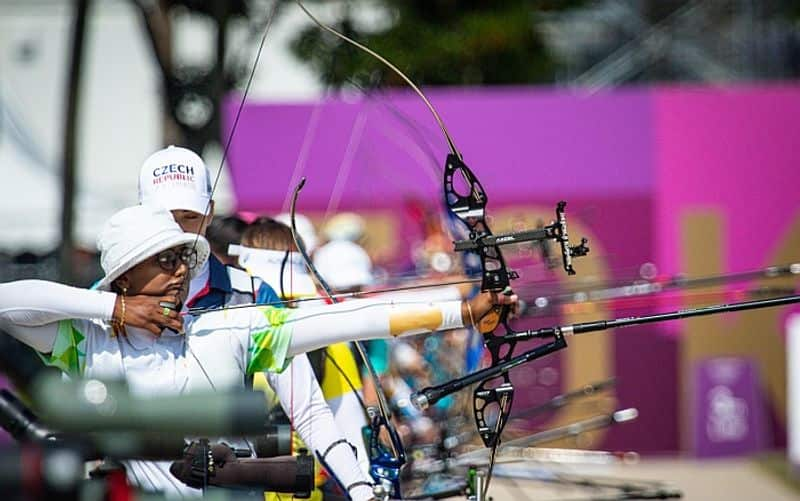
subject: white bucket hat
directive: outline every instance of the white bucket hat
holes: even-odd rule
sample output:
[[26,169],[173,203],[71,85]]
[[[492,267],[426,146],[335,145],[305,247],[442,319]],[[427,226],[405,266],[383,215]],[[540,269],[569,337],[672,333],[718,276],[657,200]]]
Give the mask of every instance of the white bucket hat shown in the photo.
[[162,251],[181,245],[194,245],[197,252],[197,265],[189,272],[191,278],[200,270],[208,258],[210,251],[209,244],[205,238],[196,234],[184,232],[175,221],[170,212],[162,208],[139,205],[123,209],[115,214],[107,221],[98,237],[97,245],[101,255],[101,265],[106,275],[97,285],[97,289],[110,290],[111,284],[120,276],[131,268]]
[[203,214],[208,213],[212,192],[209,172],[203,160],[194,152],[186,148],[170,146],[154,153],[146,159],[140,170],[139,181],[139,204],[165,208],[169,210],[187,210]]
[[348,289],[354,287],[368,285],[374,282],[371,259],[365,250],[359,245],[349,241],[332,241],[319,248],[315,253],[313,262],[324,279],[335,289]]

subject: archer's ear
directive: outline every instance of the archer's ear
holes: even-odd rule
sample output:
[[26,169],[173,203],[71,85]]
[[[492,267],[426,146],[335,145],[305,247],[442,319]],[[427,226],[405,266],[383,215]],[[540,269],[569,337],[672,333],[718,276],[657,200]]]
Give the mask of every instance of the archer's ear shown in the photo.
[[124,274],[117,278],[112,284],[112,289],[116,292],[121,293],[126,290],[130,288],[130,279],[127,273]]
[[210,221],[213,219],[215,211],[215,202],[212,198],[209,203],[209,211],[205,221]]

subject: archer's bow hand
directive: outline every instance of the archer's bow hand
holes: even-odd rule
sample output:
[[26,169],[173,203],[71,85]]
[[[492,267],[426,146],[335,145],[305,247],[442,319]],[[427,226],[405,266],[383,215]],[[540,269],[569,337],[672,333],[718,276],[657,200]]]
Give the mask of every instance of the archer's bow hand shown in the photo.
[[473,298],[462,303],[462,317],[465,326],[471,325],[480,324],[485,317],[490,316],[489,314],[509,306],[511,313],[515,312],[519,301],[518,296],[512,292],[508,287],[504,292],[483,292],[478,294]]

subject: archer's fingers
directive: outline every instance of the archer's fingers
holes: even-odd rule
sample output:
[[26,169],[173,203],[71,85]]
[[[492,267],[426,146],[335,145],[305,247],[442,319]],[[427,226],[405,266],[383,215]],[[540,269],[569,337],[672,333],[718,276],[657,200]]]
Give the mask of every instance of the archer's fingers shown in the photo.
[[166,301],[160,301],[158,309],[153,314],[151,320],[160,325],[162,329],[167,328],[182,333],[183,331],[183,319],[176,310],[168,307],[167,304],[175,304]]
[[158,314],[165,319],[175,319],[179,317],[180,316],[178,312],[176,310],[164,307],[160,307],[158,311]]
[[497,293],[492,293],[492,300],[494,304],[503,305],[516,305],[519,300],[518,296],[509,290],[510,293],[504,292],[499,294]]
[[163,327],[171,329],[179,333],[183,333],[183,319],[179,317],[180,318],[172,318],[166,319],[164,323],[163,322]]
[[175,295],[169,295],[161,298],[158,303],[159,311],[164,317],[175,318],[179,316],[180,303],[180,299]]
[[147,322],[149,323],[145,324],[144,328],[151,333],[156,336],[160,336],[161,333],[163,329],[160,325],[157,324],[152,322]]
[[178,296],[173,294],[160,297],[158,303],[160,307],[164,307],[168,308],[172,310],[177,310],[180,303]]

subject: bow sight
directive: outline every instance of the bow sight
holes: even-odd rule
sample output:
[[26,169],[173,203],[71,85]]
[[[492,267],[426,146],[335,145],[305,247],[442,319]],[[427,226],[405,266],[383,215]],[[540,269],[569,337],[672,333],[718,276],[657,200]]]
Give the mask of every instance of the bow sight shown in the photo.
[[[587,245],[588,239],[582,237],[580,245],[571,246],[567,231],[567,224],[565,212],[566,202],[561,200],[556,207],[556,219],[551,224],[536,229],[490,235],[467,239],[454,241],[454,251],[465,251],[482,252],[486,247],[516,244],[526,242],[542,243],[548,240],[554,240],[560,243],[563,266],[568,275],[572,275],[576,273],[572,265],[572,258],[587,255],[590,250]],[[507,270],[508,278],[512,280],[518,278],[518,274],[512,270]],[[493,280],[493,274],[486,272],[483,280]]]
[[[507,269],[499,252],[499,246],[529,242],[539,243],[554,239],[560,246],[564,270],[570,275],[576,274],[571,259],[589,254],[588,239],[582,237],[580,245],[571,246],[569,240],[565,210],[567,204],[564,200],[558,203],[555,211],[556,219],[549,225],[535,229],[497,234],[492,234],[485,222],[485,210],[488,200],[486,193],[476,177],[459,156],[449,153],[446,162],[444,176],[444,186],[445,198],[449,208],[457,218],[465,222],[470,231],[468,239],[454,241],[454,252],[477,252],[484,262],[491,261],[492,266],[484,266],[482,290],[494,290],[505,287],[509,281],[519,277],[515,271]],[[460,194],[454,184],[454,176],[457,171],[469,189],[469,194]]]

